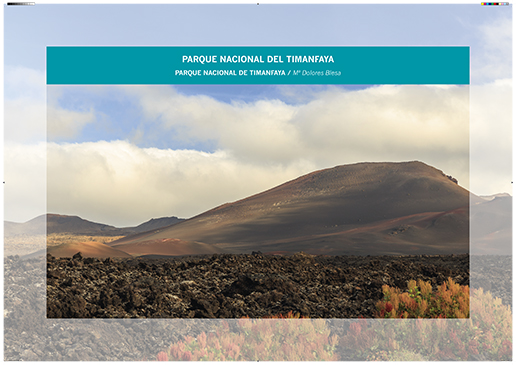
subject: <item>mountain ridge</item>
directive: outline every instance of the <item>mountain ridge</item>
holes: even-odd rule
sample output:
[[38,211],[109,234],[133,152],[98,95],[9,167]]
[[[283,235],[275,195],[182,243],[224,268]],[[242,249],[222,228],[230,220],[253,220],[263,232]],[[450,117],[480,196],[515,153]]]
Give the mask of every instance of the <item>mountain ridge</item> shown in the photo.
[[116,227],[106,224],[94,222],[87,220],[75,215],[67,215],[48,213],[36,217],[26,222],[22,223],[4,221],[4,235],[8,237],[22,234],[27,235],[45,234],[59,234],[63,233],[81,235],[92,235],[123,236],[168,226],[178,223],[185,219],[174,217],[176,216],[169,217],[153,218],[134,227]]
[[[340,254],[370,254],[437,253],[463,253],[469,250],[469,227],[468,218],[470,193],[458,185],[455,179],[440,170],[418,161],[404,162],[384,162],[351,164],[315,171],[243,199],[221,205],[168,228],[141,233],[136,236],[130,236],[108,243],[112,247],[123,250],[124,245],[163,239],[176,239],[206,243],[228,252],[248,253],[254,250],[269,251],[303,251],[311,253]],[[419,227],[410,223],[414,214],[427,214],[426,220],[421,220]],[[446,242],[433,243],[434,237],[443,240],[448,234],[451,238]],[[282,246],[287,240],[292,242],[286,250]],[[472,202],[481,199],[471,194]],[[410,225],[409,229],[399,229],[404,225]],[[396,231],[400,234],[389,234]]]
[[[86,256],[105,255],[109,252],[118,257],[135,256],[173,256],[221,253],[249,253],[256,250],[272,254],[285,254],[302,251],[315,254],[373,255],[440,254],[469,252],[476,254],[511,252],[511,220],[506,216],[512,212],[512,197],[507,194],[495,194],[492,199],[477,196],[460,187],[454,178],[433,167],[418,161],[396,163],[361,163],[337,166],[315,171],[245,198],[220,205],[189,219],[182,220],[175,217],[154,218],[135,227],[123,238],[101,245],[95,242],[72,243],[52,250],[58,255],[67,254],[78,247],[82,247]],[[87,221],[78,216],[49,215],[55,221],[66,219],[95,225],[98,233],[105,234],[121,228]],[[45,214],[28,221],[44,228]],[[471,229],[472,251],[469,250],[469,218],[475,221]],[[23,223],[5,222],[5,228],[10,224],[15,226]],[[170,227],[168,219],[176,223]]]

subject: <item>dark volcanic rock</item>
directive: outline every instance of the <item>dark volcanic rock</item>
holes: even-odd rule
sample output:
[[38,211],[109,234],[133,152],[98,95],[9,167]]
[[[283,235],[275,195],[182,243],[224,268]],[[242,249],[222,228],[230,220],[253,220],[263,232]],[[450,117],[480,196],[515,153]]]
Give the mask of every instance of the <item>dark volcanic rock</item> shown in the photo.
[[382,286],[386,284],[405,289],[409,280],[423,279],[429,281],[435,287],[450,277],[462,285],[469,285],[469,255],[403,256],[317,256],[300,253],[289,256],[271,256],[255,252],[251,254],[230,254],[162,259],[107,259],[103,261],[92,259],[82,259],[79,254],[70,259],[59,259],[49,258],[47,262],[47,317],[52,318],[236,318],[247,316],[255,318],[286,313],[290,311],[312,318],[340,318],[373,317],[376,302],[382,298]]

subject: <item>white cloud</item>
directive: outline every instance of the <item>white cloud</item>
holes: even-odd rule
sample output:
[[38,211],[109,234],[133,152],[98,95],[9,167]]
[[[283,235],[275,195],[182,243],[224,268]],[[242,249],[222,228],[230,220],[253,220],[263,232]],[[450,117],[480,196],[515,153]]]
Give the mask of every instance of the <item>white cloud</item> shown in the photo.
[[85,125],[95,121],[95,117],[94,113],[91,109],[87,112],[80,112],[63,109],[50,104],[47,108],[47,132],[48,140],[57,140],[61,138],[66,138],[68,139],[77,137]]
[[[214,140],[218,149],[231,152],[242,161],[257,163],[268,162],[287,165],[297,159],[312,161],[316,166],[323,167],[360,161],[384,161],[421,160],[443,169],[450,168],[450,160],[454,160],[453,167],[459,166],[458,160],[462,160],[464,168],[448,172],[457,175],[462,184],[467,187],[468,181],[467,173],[469,141],[468,131],[469,103],[468,87],[412,86],[380,86],[358,91],[347,91],[337,88],[313,93],[310,101],[302,104],[290,105],[278,100],[262,100],[251,103],[237,102],[230,104],[220,102],[205,96],[183,96],[168,87],[125,87],[125,91],[138,97],[147,120],[163,131],[166,138],[204,142]],[[303,98],[306,98],[306,90],[302,88]],[[289,97],[293,97],[292,87],[289,91]]]
[[176,215],[182,217],[189,217],[229,201],[233,201],[266,189],[313,170],[314,166],[308,162],[300,160],[288,166],[272,165],[262,166],[242,163],[229,153],[221,151],[210,153],[188,150],[162,150],[154,148],[139,148],[125,141],[99,142],[78,144],[48,144],[48,211],[63,214],[77,214],[84,218],[108,223],[120,226],[138,224],[153,217]]
[[[47,106],[45,72],[23,67],[9,67],[5,68],[4,135],[6,141],[23,143],[41,141],[45,141],[47,137],[47,131],[49,139],[60,138],[71,138],[76,136],[87,123],[93,122],[95,118],[93,110],[83,111],[74,111],[61,108],[55,103],[56,95],[50,98]],[[59,93],[59,88],[54,88],[54,94]]]
[[471,86],[471,173],[472,179],[471,190],[478,194],[483,195],[505,192],[512,193],[512,113],[512,79],[504,79],[480,86]]
[[27,98],[18,98],[13,100],[5,99],[4,104],[4,137],[6,141],[29,142],[42,141],[46,140],[46,103],[40,100]]
[[4,71],[5,75],[4,104],[4,137],[6,141],[16,141],[20,142],[37,141],[44,141],[46,137],[46,105],[45,82],[45,76],[44,72],[23,67],[12,67],[6,66]]
[[471,60],[472,84],[475,85],[492,82],[498,79],[512,78],[512,19],[506,16],[504,17],[497,17],[486,23],[478,25],[474,24],[474,33],[478,35],[479,47],[471,47]]
[[4,93],[5,91],[5,97],[9,99],[15,99],[24,98],[42,101],[45,101],[46,95],[46,83],[45,72],[21,66],[5,66],[4,72],[5,76],[4,82],[5,86]]
[[217,147],[233,153],[243,159],[277,162],[285,162],[298,157],[298,141],[296,127],[291,123],[296,108],[277,100],[261,100],[251,103],[238,102],[230,104],[224,103],[204,95],[194,96],[186,96],[179,94],[172,88],[165,86],[161,87],[125,87],[124,90],[138,97],[139,102],[147,119],[158,123],[156,127],[164,130],[168,137],[175,140],[197,142],[216,141]]
[[445,168],[445,162],[451,155],[468,153],[468,87],[443,88],[428,86],[380,86],[355,92],[328,91],[322,94],[315,100],[300,108],[295,121],[300,127],[303,143],[307,154],[317,157],[319,161],[330,161],[335,163],[344,158],[347,162],[357,161],[383,161],[420,159],[441,168]]
[[44,141],[36,144],[26,144],[7,142],[4,145],[4,211],[6,220],[18,222],[24,222],[46,212],[46,146]]

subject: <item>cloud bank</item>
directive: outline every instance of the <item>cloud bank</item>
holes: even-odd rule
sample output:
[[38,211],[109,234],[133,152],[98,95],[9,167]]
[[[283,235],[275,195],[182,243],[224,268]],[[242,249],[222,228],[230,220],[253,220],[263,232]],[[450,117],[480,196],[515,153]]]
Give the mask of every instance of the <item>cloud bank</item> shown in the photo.
[[284,164],[300,158],[311,159],[319,165],[337,164],[365,160],[388,160],[432,158],[437,162],[454,154],[462,154],[468,150],[469,91],[466,87],[413,86],[380,86],[357,91],[347,91],[336,88],[314,93],[310,101],[300,104],[290,105],[278,100],[261,100],[251,103],[234,102],[230,105],[205,96],[186,96],[178,94],[170,87],[138,87],[126,88],[127,92],[136,94],[148,123],[153,123],[167,138],[187,140],[197,143],[215,140],[218,149],[229,151],[243,160],[257,162],[267,161]]
[[[46,149],[43,144],[31,143],[33,138],[24,138],[23,127],[30,127],[35,120],[28,117],[20,120],[19,128],[13,128],[5,146],[6,206],[9,220],[24,221],[46,211],[77,215],[92,220],[119,226],[135,225],[153,217],[168,216],[190,217],[221,204],[246,197],[318,169],[356,162],[421,160],[457,178],[462,186],[469,188],[469,88],[464,86],[390,86],[385,85],[352,91],[335,87],[310,89],[300,88],[301,96],[296,99],[296,87],[284,88],[289,104],[281,98],[225,103],[206,95],[185,96],[169,86],[138,86],[114,87],[120,97],[129,97],[142,116],[139,140],[158,138],[180,144],[188,141],[199,149],[169,148],[142,148],[132,139],[75,143],[51,142]],[[472,142],[478,147],[472,153],[474,171],[480,176],[471,187],[473,192],[483,195],[511,190],[505,171],[510,171],[511,140],[504,128],[510,128],[510,80],[499,81],[472,89],[472,97],[489,100],[489,108],[479,104],[473,105],[471,122]],[[67,109],[52,99],[49,108],[49,126],[55,125],[53,136],[80,137],[84,126],[104,123],[105,116],[98,113],[94,104],[80,110]],[[12,111],[24,114],[22,96],[11,101],[20,105]],[[491,127],[487,120],[497,120],[496,128]],[[45,192],[46,182],[48,186],[48,207]],[[49,153],[45,170],[45,152]],[[34,94],[31,100],[41,100]]]
[[[352,92],[334,87],[313,92],[309,101],[296,104],[288,104],[278,99],[225,103],[205,95],[186,96],[167,86],[119,87],[120,92],[127,94],[140,106],[144,123],[153,127],[144,129],[167,139],[190,142],[200,146],[206,143],[214,144],[215,150],[207,153],[203,150],[143,148],[127,140],[48,144],[48,210],[55,213],[70,214],[119,226],[138,224],[152,217],[169,216],[190,217],[224,203],[234,201],[262,191],[315,170],[344,164],[368,161],[398,161],[421,160],[456,177],[462,186],[468,187],[469,119],[469,87],[447,86],[379,86]],[[143,131],[138,138],[148,138]]]
[[300,161],[287,166],[245,164],[223,150],[212,153],[189,150],[163,150],[152,148],[139,148],[125,141],[95,142],[96,143],[66,144],[49,143],[48,148],[48,211],[66,214],[77,214],[88,219],[93,219],[119,226],[138,224],[153,217],[170,216],[190,217],[224,203],[242,198],[296,177],[306,171],[310,171],[315,167],[307,162]]

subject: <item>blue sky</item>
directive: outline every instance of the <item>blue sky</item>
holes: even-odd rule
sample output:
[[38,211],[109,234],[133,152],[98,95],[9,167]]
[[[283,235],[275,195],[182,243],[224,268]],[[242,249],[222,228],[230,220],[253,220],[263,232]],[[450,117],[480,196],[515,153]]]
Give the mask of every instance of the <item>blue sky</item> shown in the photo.
[[[476,5],[62,5],[39,4],[33,7],[4,7],[5,87],[5,219],[23,222],[49,210],[55,213],[71,214],[113,225],[135,225],[153,217],[174,215],[187,218],[220,204],[250,195],[319,168],[362,161],[420,159],[446,171],[478,194],[491,194],[510,190],[510,148],[511,107],[507,99],[512,90],[511,9]],[[473,87],[386,87],[266,86],[58,87],[45,87],[45,47],[51,45],[470,45]],[[395,136],[394,131],[403,131],[403,139],[394,145]]]

